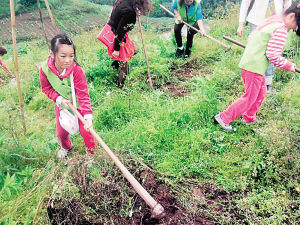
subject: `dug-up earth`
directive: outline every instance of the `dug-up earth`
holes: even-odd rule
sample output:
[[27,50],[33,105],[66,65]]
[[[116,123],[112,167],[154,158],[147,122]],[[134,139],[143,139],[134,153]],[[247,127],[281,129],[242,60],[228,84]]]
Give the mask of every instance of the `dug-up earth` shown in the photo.
[[[129,183],[118,170],[116,167],[103,166],[103,161],[99,158],[100,163],[94,163],[91,168],[79,155],[75,156],[68,161],[68,172],[62,175],[58,183],[58,187],[49,198],[47,206],[47,212],[51,224],[75,224],[80,225],[93,224],[95,225],[100,224],[137,225],[141,224],[148,225],[163,224],[167,225],[192,224],[198,225],[205,224],[210,225],[219,224],[220,218],[224,221],[230,221],[235,224],[244,224],[244,217],[235,204],[233,195],[210,184],[204,184],[200,185],[192,182],[185,183],[171,184],[167,178],[141,163],[131,160],[127,168],[135,168],[129,170],[155,200],[156,200],[164,207],[166,214],[165,218],[159,219],[151,218],[151,212],[149,208],[142,199],[138,196]],[[93,180],[90,175],[94,169],[100,174],[97,180]]]

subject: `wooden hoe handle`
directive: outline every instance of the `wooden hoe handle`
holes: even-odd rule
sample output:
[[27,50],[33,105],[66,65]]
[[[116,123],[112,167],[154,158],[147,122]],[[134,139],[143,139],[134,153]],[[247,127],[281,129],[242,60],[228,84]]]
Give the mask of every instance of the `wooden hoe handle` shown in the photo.
[[[89,131],[96,139],[110,157],[121,171],[127,180],[130,182],[134,189],[139,195],[146,203],[151,209],[152,213],[152,217],[155,218],[159,219],[165,216],[165,212],[163,206],[156,201],[151,196],[141,185],[126,168],[109,148],[105,143],[94,130],[93,128],[90,128]],[[84,125],[86,125],[86,121],[85,120],[82,116],[72,104],[69,104],[69,106],[76,116],[81,120]]]
[[247,47],[246,46],[246,45],[231,38],[224,35],[223,36],[224,39],[233,43],[243,48]]

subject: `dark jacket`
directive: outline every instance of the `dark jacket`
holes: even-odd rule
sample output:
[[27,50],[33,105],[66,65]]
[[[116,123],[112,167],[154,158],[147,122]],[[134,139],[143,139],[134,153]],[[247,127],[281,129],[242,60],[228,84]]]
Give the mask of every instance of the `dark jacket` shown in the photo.
[[125,33],[133,29],[134,25],[136,22],[136,13],[133,7],[133,4],[134,0],[117,0],[112,11],[111,16],[108,23],[111,26],[112,30],[116,36],[115,39],[114,51],[119,51],[120,49],[120,44],[125,35]]

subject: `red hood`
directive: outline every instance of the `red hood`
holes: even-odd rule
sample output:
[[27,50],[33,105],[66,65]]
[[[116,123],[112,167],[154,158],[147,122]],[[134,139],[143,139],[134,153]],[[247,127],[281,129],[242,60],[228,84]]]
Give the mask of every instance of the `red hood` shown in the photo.
[[264,21],[261,25],[256,28],[259,30],[260,30],[266,26],[272,23],[284,23],[283,17],[275,15],[273,16],[272,16],[268,18],[265,20]]
[[[52,73],[58,76],[57,68],[56,68],[54,60],[52,57],[49,57],[47,61],[48,68],[50,69]],[[65,74],[62,76],[60,77],[63,79],[70,76],[75,67],[75,63],[73,60],[73,62],[69,68],[67,68]]]

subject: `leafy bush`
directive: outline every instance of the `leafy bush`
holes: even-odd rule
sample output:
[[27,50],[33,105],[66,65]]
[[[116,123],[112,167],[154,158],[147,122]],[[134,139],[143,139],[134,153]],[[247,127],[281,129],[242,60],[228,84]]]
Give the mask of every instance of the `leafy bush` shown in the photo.
[[36,0],[19,0],[18,2],[21,6],[26,7],[28,7],[36,3]]
[[[214,17],[219,17],[219,15],[218,14],[226,12],[231,6],[232,5],[228,3],[237,3],[242,1],[240,0],[203,0],[202,2],[201,0],[202,8],[202,12],[205,18]],[[218,11],[215,10],[219,8],[220,10]],[[216,13],[217,12],[217,15]]]
[[116,0],[88,0],[91,2],[96,4],[105,5],[113,5],[115,1]]

